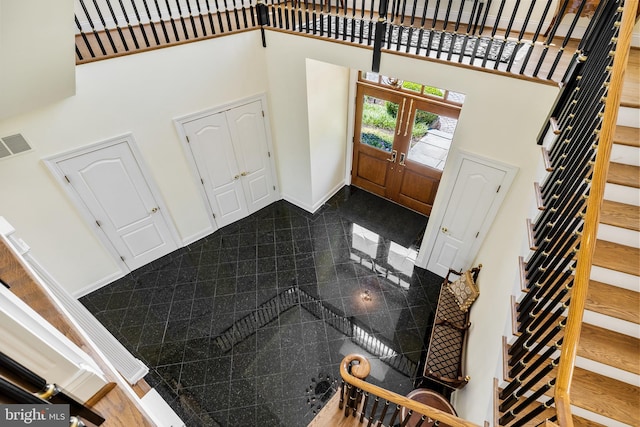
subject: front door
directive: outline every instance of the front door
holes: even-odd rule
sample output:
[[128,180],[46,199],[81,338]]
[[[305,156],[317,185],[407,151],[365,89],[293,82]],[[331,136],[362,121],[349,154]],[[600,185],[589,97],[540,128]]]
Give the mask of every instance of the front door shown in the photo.
[[178,248],[172,237],[165,214],[161,209],[126,139],[112,144],[55,162],[93,217],[100,228],[128,268],[134,270]]
[[459,108],[381,87],[359,83],[357,91],[356,118],[352,172],[352,184],[426,215],[430,214],[438,187],[448,147],[443,148],[437,147],[440,142],[437,132],[432,131],[434,123],[441,115],[457,119],[459,112]]

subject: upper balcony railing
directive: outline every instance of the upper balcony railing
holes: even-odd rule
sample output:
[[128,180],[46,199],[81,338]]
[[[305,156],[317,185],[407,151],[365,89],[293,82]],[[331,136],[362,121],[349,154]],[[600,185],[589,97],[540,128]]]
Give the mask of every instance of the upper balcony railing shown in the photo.
[[453,62],[465,66],[537,80],[561,82],[569,63],[579,55],[579,40],[587,30],[592,17],[598,13],[595,0],[422,0],[264,0],[121,0],[76,0],[75,23],[77,28],[76,47],[77,62],[81,63],[253,29],[273,29],[355,45],[373,50],[372,69],[377,72],[381,51],[391,52],[439,61]]

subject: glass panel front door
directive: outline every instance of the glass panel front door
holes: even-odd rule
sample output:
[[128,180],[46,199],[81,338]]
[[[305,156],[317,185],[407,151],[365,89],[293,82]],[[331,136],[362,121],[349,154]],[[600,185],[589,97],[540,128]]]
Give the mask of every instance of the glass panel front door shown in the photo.
[[397,114],[399,105],[393,102],[368,95],[364,95],[362,110],[360,140],[359,142],[386,152],[391,153],[397,124]]
[[457,118],[460,108],[446,106],[389,89],[378,87],[359,82],[357,92],[356,119],[352,173],[352,184],[403,205],[426,215],[430,213],[448,150],[451,141],[451,137],[437,129],[442,126],[442,121],[450,116]]
[[457,119],[436,114],[425,109],[416,109],[412,132],[407,155],[407,160],[441,171],[443,170],[451,144]]

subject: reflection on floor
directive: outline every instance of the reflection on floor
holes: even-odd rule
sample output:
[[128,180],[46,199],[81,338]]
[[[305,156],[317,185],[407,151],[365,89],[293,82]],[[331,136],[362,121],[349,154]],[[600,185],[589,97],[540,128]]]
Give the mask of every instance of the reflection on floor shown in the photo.
[[159,391],[188,426],[306,426],[338,386],[340,360],[348,353],[359,352],[371,358],[373,369],[368,381],[405,395],[413,388],[411,376],[419,360],[442,278],[413,266],[417,247],[404,248],[385,237],[382,231],[379,235],[340,215],[340,206],[359,190],[347,186],[313,215],[282,200],[193,244],[172,253],[81,299],[106,327],[151,368],[146,380]]

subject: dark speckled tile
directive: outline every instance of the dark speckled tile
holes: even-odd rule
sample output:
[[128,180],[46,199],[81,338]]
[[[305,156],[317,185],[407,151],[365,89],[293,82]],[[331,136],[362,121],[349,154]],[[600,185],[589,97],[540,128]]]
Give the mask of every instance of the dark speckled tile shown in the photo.
[[[353,209],[341,209],[352,196],[377,209],[398,209],[395,205],[373,200],[361,190],[345,187],[313,215],[281,200],[248,217],[133,272],[125,277],[82,298],[81,302],[136,355],[148,364],[150,372],[146,379],[167,401],[189,426],[306,426],[338,386],[338,366],[344,355],[356,351],[368,354],[378,373],[370,381],[403,394],[412,388],[407,372],[384,364],[373,349],[357,345],[365,338],[348,334],[342,324],[356,325],[364,336],[397,353],[414,365],[419,359],[442,278],[413,266],[386,234],[384,224],[363,233]],[[278,305],[267,323],[252,323],[252,314],[291,290],[295,290],[286,305]],[[227,349],[215,339],[230,328],[244,336]]]

